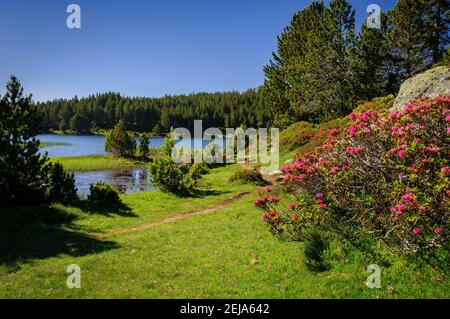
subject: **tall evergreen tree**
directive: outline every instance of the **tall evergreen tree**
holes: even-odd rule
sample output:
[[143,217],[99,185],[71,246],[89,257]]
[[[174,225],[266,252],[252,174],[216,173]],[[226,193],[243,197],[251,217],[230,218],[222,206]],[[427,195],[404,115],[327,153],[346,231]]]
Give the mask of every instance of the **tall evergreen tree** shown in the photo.
[[450,0],[421,0],[424,4],[424,10],[422,14],[424,23],[425,32],[423,32],[426,64],[429,65],[436,63],[443,58],[445,52],[450,42],[449,34],[450,30]]
[[390,28],[389,21],[387,15],[382,12],[381,19],[381,29],[370,28],[364,23],[362,27],[358,42],[359,64],[358,76],[360,85],[360,91],[359,98],[369,100],[377,97],[385,96],[398,90],[398,80],[395,71],[395,67],[387,38],[387,34]]
[[265,69],[266,79],[264,87],[265,101],[266,105],[275,109],[276,113],[285,115],[290,123],[300,120],[307,120],[319,122],[347,113],[352,109],[356,101],[357,69],[357,58],[355,24],[355,13],[348,2],[344,0],[332,0],[328,8],[321,2],[315,2],[294,16],[290,26],[285,29],[283,33],[278,39],[278,52],[274,54],[274,58]]
[[1,178],[0,181],[0,205],[9,204],[20,204],[22,205],[39,203],[44,199],[48,181],[47,176],[49,168],[48,164],[48,157],[39,155],[39,141],[33,137],[38,134],[41,124],[42,119],[40,115],[32,105],[31,95],[27,96],[23,94],[23,89],[16,77],[12,76],[10,80],[7,84],[7,92],[0,100],[0,152],[1,156],[0,165]]
[[424,54],[424,38],[423,33],[427,32],[423,18],[423,14],[425,11],[425,6],[423,0],[398,0],[394,10],[389,13],[392,24],[392,28],[388,34],[389,43],[392,49],[394,60],[396,64],[400,80],[403,81],[426,69],[427,65]]

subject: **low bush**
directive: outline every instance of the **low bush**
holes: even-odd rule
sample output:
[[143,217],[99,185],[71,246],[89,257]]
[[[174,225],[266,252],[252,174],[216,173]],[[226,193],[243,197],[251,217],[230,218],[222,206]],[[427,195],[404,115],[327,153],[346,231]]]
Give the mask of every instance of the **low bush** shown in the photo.
[[65,172],[63,166],[59,163],[51,164],[49,175],[49,186],[47,192],[47,197],[50,202],[59,202],[65,204],[70,204],[78,199],[77,193],[77,189],[75,186],[75,182],[74,175]]
[[188,195],[196,190],[197,183],[201,176],[207,172],[206,166],[202,164],[186,164],[182,163],[178,164],[173,161],[171,157],[172,151],[176,141],[167,138],[163,148],[164,152],[162,156],[154,160],[149,166],[149,173],[152,179],[152,183],[162,191],[180,195]]
[[280,137],[280,147],[290,150],[300,147],[308,143],[315,134],[314,124],[307,122],[299,122],[290,126],[285,130],[281,132]]
[[332,231],[355,243],[366,242],[368,237],[374,244],[380,242],[399,254],[423,256],[450,249],[450,165],[449,161],[450,143],[450,96],[416,100],[406,106],[403,112],[369,111],[349,116],[350,124],[345,129],[333,130],[324,144],[282,169],[286,176],[283,183],[283,194],[290,203],[282,204],[279,197],[271,196],[270,190],[258,191],[262,197],[256,199],[256,205],[264,211],[263,219],[274,233],[282,237],[307,241],[311,239],[308,233],[311,227],[316,227],[324,231]]
[[242,170],[238,170],[235,174],[230,177],[230,182],[235,182],[237,181],[243,183],[247,183],[259,185],[266,185],[267,181],[263,178],[262,174],[260,173],[258,169],[240,169]]
[[111,185],[103,181],[100,181],[90,186],[90,194],[87,199],[96,204],[112,206],[120,204],[121,202],[118,191]]

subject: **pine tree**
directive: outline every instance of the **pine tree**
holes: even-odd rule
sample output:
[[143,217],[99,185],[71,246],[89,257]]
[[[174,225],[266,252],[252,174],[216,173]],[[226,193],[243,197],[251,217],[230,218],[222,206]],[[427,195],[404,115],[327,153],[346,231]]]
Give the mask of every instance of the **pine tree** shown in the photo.
[[169,109],[167,108],[163,108],[161,112],[161,116],[160,123],[162,127],[165,131],[166,132],[168,132],[170,128],[171,123],[170,120]]
[[423,2],[424,11],[422,12],[424,24],[424,32],[421,33],[424,38],[424,44],[426,64],[429,65],[439,62],[443,57],[446,50],[450,42],[449,34],[450,30],[450,0],[419,0]]
[[369,100],[375,97],[379,97],[394,93],[398,90],[398,81],[395,72],[395,66],[392,59],[389,44],[387,38],[387,33],[390,27],[387,15],[382,13],[381,20],[381,29],[371,28],[367,27],[366,23],[362,26],[358,44],[359,64],[358,76],[360,85],[360,91],[359,98]]
[[145,158],[148,156],[149,152],[149,147],[150,143],[149,140],[149,136],[146,134],[141,134],[139,137],[139,146],[140,156],[144,157]]
[[394,9],[389,14],[393,28],[388,33],[388,39],[393,53],[394,61],[397,67],[396,71],[399,75],[400,83],[405,80],[426,69],[428,64],[426,60],[426,55],[424,51],[424,33],[428,32],[423,19],[423,14],[426,8],[422,0],[399,0]]
[[136,144],[134,138],[132,137],[126,132],[124,122],[123,120],[120,120],[114,128],[110,131],[105,140],[105,150],[112,153],[117,156],[124,157],[130,157],[134,156]]
[[328,8],[321,2],[315,2],[294,16],[290,26],[285,29],[283,33],[278,39],[278,51],[265,69],[266,79],[264,87],[265,102],[268,108],[272,108],[283,126],[299,120],[306,120],[321,122],[347,113],[354,107],[357,97],[357,73],[358,59],[356,47],[355,18],[355,12],[346,0],[333,0]]
[[23,89],[16,77],[12,76],[7,84],[7,92],[0,100],[0,153],[1,155],[0,166],[1,177],[0,182],[0,204],[18,204],[23,205],[39,203],[43,201],[48,184],[48,173],[49,169],[48,158],[39,154],[39,141],[33,137],[37,135],[41,127],[41,123],[42,119],[40,115],[32,104],[31,95],[25,96],[23,93]]
[[90,132],[91,127],[91,123],[89,119],[86,115],[80,113],[76,113],[70,120],[70,130],[79,134],[89,134]]

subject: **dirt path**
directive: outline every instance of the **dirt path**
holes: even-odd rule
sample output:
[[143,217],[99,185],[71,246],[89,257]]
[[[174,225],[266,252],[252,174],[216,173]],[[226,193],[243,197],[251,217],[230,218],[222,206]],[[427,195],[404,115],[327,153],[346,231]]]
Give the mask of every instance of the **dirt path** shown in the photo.
[[211,207],[204,209],[196,211],[189,211],[157,221],[158,222],[145,223],[135,226],[123,228],[114,229],[106,233],[95,236],[98,238],[103,238],[108,237],[114,235],[127,233],[137,231],[148,229],[157,226],[174,222],[183,219],[195,216],[207,215],[218,211],[224,208],[228,205],[235,202],[240,200],[248,196],[251,192],[245,192],[224,200]]

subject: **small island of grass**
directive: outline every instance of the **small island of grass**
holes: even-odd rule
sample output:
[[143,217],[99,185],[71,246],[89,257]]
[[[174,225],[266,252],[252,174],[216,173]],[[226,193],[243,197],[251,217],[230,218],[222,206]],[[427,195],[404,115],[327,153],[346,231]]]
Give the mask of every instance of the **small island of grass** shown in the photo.
[[43,148],[57,146],[69,146],[72,144],[65,142],[55,142],[51,141],[45,142],[41,141],[40,144],[40,148]]

